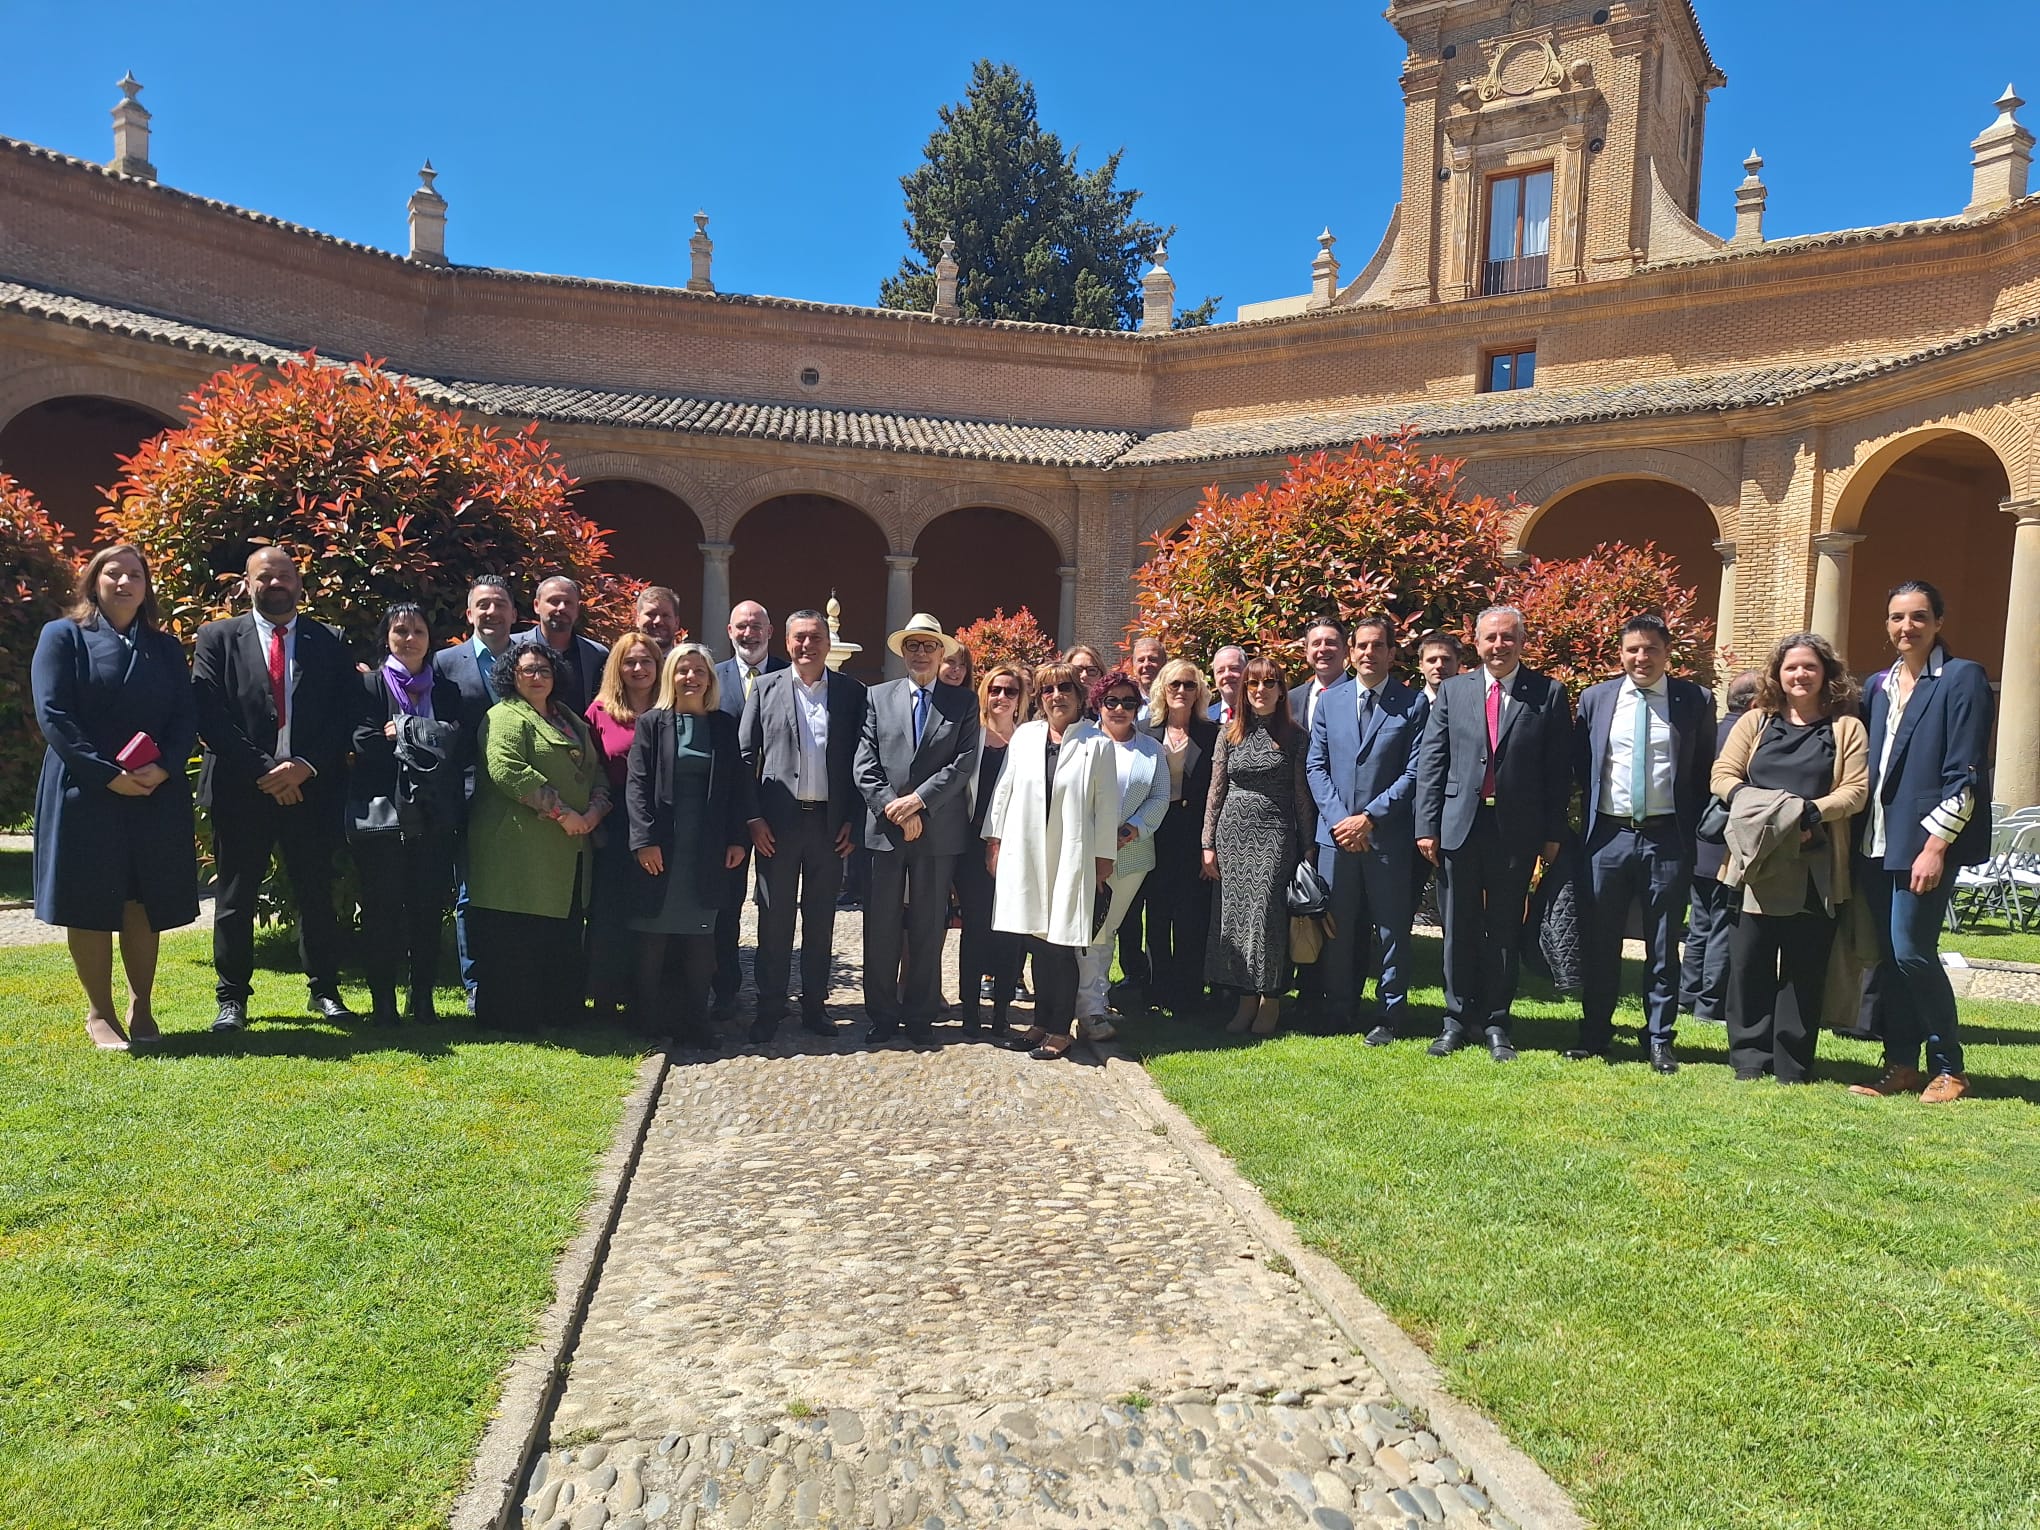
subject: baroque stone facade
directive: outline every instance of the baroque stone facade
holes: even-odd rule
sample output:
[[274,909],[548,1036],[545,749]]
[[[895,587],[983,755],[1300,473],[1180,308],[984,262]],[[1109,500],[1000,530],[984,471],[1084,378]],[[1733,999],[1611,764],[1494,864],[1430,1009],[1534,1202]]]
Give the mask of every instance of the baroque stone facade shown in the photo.
[[715,636],[731,595],[815,606],[835,587],[866,655],[914,608],[957,622],[1025,602],[1064,638],[1117,636],[1148,539],[1183,520],[1207,483],[1238,489],[1280,473],[1286,458],[1410,423],[1429,447],[1466,458],[1476,486],[1517,499],[1522,550],[1568,556],[1610,537],[1656,540],[1718,616],[1724,645],[1751,663],[1783,632],[1809,624],[1837,639],[1859,672],[1882,665],[1881,594],[1897,577],[1930,577],[1950,594],[1953,645],[1985,663],[2002,688],[1997,797],[2024,804],[2040,792],[2040,197],[2026,194],[2033,142],[2009,90],[1975,143],[1972,201],[1949,217],[1766,242],[1759,158],[1735,192],[1736,236],[1723,240],[1698,223],[1707,94],[1722,82],[1689,0],[1395,0],[1387,17],[1407,43],[1403,195],[1377,251],[1346,281],[1326,231],[1302,296],[1243,307],[1238,322],[1179,332],[1165,327],[1172,286],[1157,263],[1141,330],[1110,334],[745,296],[716,290],[706,216],[697,218],[685,287],[635,286],[449,264],[449,209],[428,167],[409,203],[410,254],[363,247],[159,184],[138,85],[124,81],[113,162],[103,167],[0,138],[0,463],[81,525],[125,452],[219,366],[311,349],[337,359],[376,355],[474,414],[544,424],[630,569],[684,591],[688,626]]

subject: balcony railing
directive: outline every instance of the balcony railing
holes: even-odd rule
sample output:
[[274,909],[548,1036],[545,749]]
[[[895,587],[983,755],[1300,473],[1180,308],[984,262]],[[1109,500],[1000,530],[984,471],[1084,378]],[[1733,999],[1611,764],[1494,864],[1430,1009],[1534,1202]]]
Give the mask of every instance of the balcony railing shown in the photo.
[[1481,295],[1500,295],[1544,289],[1548,283],[1548,253],[1509,259],[1483,261]]

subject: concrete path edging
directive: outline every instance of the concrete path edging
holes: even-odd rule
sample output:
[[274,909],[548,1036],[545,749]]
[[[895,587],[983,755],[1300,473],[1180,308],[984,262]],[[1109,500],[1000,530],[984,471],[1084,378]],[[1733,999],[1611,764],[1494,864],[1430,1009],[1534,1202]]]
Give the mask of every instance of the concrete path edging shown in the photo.
[[468,1482],[448,1520],[449,1530],[508,1530],[517,1524],[521,1489],[536,1452],[545,1448],[544,1435],[638,1161],[670,1064],[670,1049],[663,1043],[641,1062],[611,1142],[597,1169],[591,1199],[581,1215],[581,1228],[556,1265],[554,1298],[541,1317],[534,1340],[504,1366],[498,1403],[474,1457]]
[[1481,1413],[1449,1394],[1437,1365],[1335,1263],[1305,1246],[1294,1230],[1178,1107],[1171,1103],[1132,1055],[1114,1044],[1093,1044],[1106,1072],[1136,1112],[1167,1133],[1205,1179],[1263,1243],[1289,1261],[1301,1286],[1411,1410],[1423,1410],[1432,1433],[1469,1471],[1497,1510],[1523,1530],[1588,1530],[1588,1523],[1561,1486]]

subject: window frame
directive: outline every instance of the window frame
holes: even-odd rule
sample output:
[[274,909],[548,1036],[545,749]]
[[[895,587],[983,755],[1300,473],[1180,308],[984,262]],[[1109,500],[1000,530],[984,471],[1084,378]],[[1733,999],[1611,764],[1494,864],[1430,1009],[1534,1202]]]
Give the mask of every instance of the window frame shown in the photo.
[[[1515,292],[1544,290],[1548,286],[1552,227],[1557,215],[1555,162],[1546,162],[1497,170],[1484,177],[1480,244],[1481,280],[1478,287],[1480,296],[1504,295]],[[1550,208],[1546,220],[1545,250],[1534,256],[1525,256],[1524,247],[1527,224],[1528,182],[1539,175],[1546,177],[1551,189]],[[1498,259],[1493,257],[1497,188],[1504,182],[1515,182],[1517,189],[1514,201],[1512,254]],[[1498,267],[1520,274],[1527,259],[1542,259],[1545,263],[1544,278],[1533,285],[1493,284],[1492,279]]]
[[[1537,346],[1535,339],[1520,342],[1487,346],[1481,349],[1478,393],[1489,394],[1526,391],[1536,386]],[[1494,366],[1496,362],[1505,358],[1511,362],[1511,385],[1506,388],[1493,387]],[[1521,371],[1521,363],[1526,356],[1531,362],[1531,380],[1526,383],[1514,381]]]

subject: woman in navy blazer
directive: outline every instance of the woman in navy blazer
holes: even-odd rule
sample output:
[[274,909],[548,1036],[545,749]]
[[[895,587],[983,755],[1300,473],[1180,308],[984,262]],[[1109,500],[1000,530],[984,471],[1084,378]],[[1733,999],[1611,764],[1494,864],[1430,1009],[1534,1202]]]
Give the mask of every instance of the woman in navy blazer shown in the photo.
[[1860,820],[1855,876],[1876,922],[1880,947],[1879,981],[1886,996],[1885,1073],[1875,1085],[1853,1085],[1852,1093],[1887,1096],[1919,1090],[1927,1103],[1946,1103],[1968,1093],[1955,998],[1937,952],[1957,870],[1988,859],[1990,826],[1988,753],[1995,704],[1984,669],[1974,662],[1951,658],[1940,639],[1946,603],[1936,587],[1918,580],[1900,583],[1887,598],[1886,630],[1900,660],[1869,686],[1870,803]]
[[[48,624],[40,635],[31,669],[36,719],[47,745],[36,797],[33,858],[36,917],[66,930],[72,961],[87,998],[86,1035],[103,1051],[154,1042],[158,1032],[151,1005],[160,931],[192,923],[198,912],[192,800],[185,769],[196,743],[196,715],[188,668],[179,642],[160,628],[146,561],[135,547],[121,543],[96,552],[81,575],[78,600],[68,615]],[[125,1031],[113,1012],[111,951],[116,930],[130,995]],[[137,735],[147,735],[157,757],[151,764],[119,758]]]

